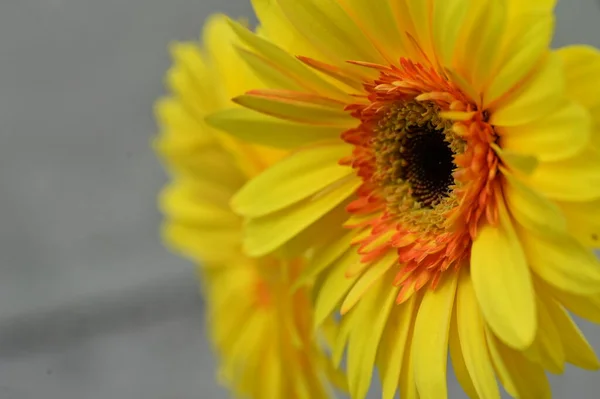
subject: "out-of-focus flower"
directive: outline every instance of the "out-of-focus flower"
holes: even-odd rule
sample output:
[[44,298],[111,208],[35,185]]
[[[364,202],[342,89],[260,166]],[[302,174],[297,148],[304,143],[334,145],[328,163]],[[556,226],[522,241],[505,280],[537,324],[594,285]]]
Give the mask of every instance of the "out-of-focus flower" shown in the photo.
[[216,112],[207,118],[211,125],[247,140],[295,151],[250,181],[233,198],[232,207],[246,219],[244,245],[249,254],[260,257],[294,241],[309,247],[319,245],[300,281],[315,281],[315,324],[340,310],[343,316],[333,355],[338,361],[347,348],[348,382],[353,399],[365,397],[374,365],[379,366],[384,398],[392,398],[398,386],[403,398],[445,399],[448,349],[459,381],[470,397],[500,398],[497,378],[510,395],[526,399],[551,396],[545,372],[561,373],[566,362],[588,369],[598,369],[597,357],[567,313],[567,309],[589,320],[600,321],[600,266],[591,249],[597,245],[600,234],[600,140],[599,51],[582,45],[549,50],[554,24],[554,0],[475,0],[254,0],[262,28],[260,36],[231,21],[241,43],[240,56],[265,85],[236,96],[234,101],[243,107]]
[[[204,33],[204,49],[194,43],[176,43],[172,48],[174,63],[167,76],[168,85],[173,94],[157,104],[157,117],[161,132],[154,145],[171,173],[171,181],[162,194],[160,204],[165,217],[164,238],[173,248],[197,262],[205,298],[209,333],[218,356],[220,380],[238,396],[245,398],[329,398],[330,382],[344,384],[325,355],[323,342],[318,341],[313,329],[312,310],[307,289],[292,290],[292,283],[305,265],[303,259],[283,260],[271,254],[252,259],[242,252],[241,238],[242,220],[230,210],[229,199],[247,180],[284,155],[284,151],[246,144],[226,136],[206,125],[203,119],[207,114],[232,105],[229,100],[232,95],[258,84],[251,71],[244,67],[233,46],[235,40],[224,16],[215,16],[208,21]],[[326,337],[335,327],[331,324],[320,334]]]

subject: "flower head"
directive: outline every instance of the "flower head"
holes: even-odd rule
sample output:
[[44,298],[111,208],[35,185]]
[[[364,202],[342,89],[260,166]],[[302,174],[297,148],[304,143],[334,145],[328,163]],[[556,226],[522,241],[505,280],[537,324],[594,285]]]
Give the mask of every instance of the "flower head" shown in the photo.
[[[204,115],[228,107],[230,94],[259,83],[248,70],[237,66],[240,62],[231,45],[235,40],[223,16],[214,16],[207,24],[204,37],[206,51],[191,43],[178,43],[173,46],[174,64],[168,74],[168,82],[173,95],[158,104],[157,115],[161,130],[156,146],[172,176],[172,181],[162,194],[161,206],[167,220],[164,229],[165,242],[197,262],[205,299],[209,333],[219,359],[219,379],[238,396],[246,398],[327,398],[331,382],[344,383],[325,355],[323,342],[317,341],[312,326],[312,310],[306,288],[293,289],[292,284],[305,265],[303,259],[283,260],[271,254],[256,258],[246,257],[241,248],[242,219],[230,210],[229,199],[250,178],[284,155],[283,151],[243,143],[212,129],[204,123]],[[331,335],[335,325],[329,323],[316,337]]]
[[598,361],[566,310],[595,321],[600,318],[600,266],[592,251],[600,235],[600,107],[595,76],[600,72],[600,52],[584,45],[549,50],[554,21],[552,0],[521,2],[514,0],[384,0],[376,5],[366,0],[254,0],[262,28],[259,36],[232,22],[232,26],[243,45],[240,55],[267,87],[250,90],[233,98],[242,107],[215,113],[207,119],[213,126],[253,142],[294,149],[291,154],[250,181],[233,197],[232,208],[246,219],[244,244],[248,253],[259,256],[291,243],[308,249],[313,259],[299,281],[315,281],[315,325],[339,309],[343,316],[334,352],[337,361],[347,349],[348,382],[353,398],[365,397],[374,364],[381,370],[384,398],[392,398],[398,386],[403,398],[446,398],[446,357],[449,350],[458,379],[470,397],[500,398],[496,378],[512,396],[537,398],[551,395],[545,372],[561,373],[566,362],[588,369],[598,369]]

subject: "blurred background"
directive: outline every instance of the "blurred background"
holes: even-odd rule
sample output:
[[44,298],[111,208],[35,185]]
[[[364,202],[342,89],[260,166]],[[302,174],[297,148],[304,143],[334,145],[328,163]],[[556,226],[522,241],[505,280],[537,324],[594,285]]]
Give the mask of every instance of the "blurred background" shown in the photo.
[[[159,217],[154,200],[166,177],[148,145],[155,132],[152,110],[154,100],[163,94],[163,74],[169,66],[167,46],[173,40],[196,40],[206,17],[217,10],[235,16],[252,15],[248,0],[2,0],[0,8],[0,399],[218,399],[230,396],[214,382],[214,361],[204,333],[203,305],[198,293],[192,265],[165,251],[158,236]],[[595,0],[562,0],[559,6],[555,46],[584,42],[600,47],[600,4]],[[553,380],[556,398],[598,398],[599,374],[569,369],[564,377]],[[600,351],[600,327],[580,324],[596,349]],[[452,381],[451,398],[464,398]]]

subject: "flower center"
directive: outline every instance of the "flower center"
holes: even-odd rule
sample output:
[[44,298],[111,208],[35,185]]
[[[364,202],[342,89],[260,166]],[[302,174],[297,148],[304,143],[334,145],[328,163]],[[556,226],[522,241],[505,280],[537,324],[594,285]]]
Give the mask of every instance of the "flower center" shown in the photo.
[[462,147],[451,131],[451,124],[438,118],[438,106],[430,102],[419,103],[412,100],[394,105],[379,122],[375,131],[374,146],[377,168],[376,174],[382,186],[397,192],[396,188],[400,187],[411,200],[419,207],[432,208],[444,198],[448,196],[454,183],[453,173],[455,166],[453,161],[454,151]]
[[487,122],[487,115],[477,107],[476,102],[468,98],[444,75],[438,74],[435,69],[401,58],[399,67],[364,65],[380,69],[380,78],[364,84],[368,103],[351,105],[347,109],[361,122],[358,126],[345,132],[342,139],[355,146],[352,156],[340,162],[353,166],[364,183],[358,191],[358,198],[349,205],[348,210],[354,217],[346,226],[368,228],[366,237],[356,241],[364,263],[372,262],[388,251],[396,251],[398,258],[398,271],[393,285],[402,287],[397,298],[400,303],[427,284],[434,288],[444,273],[468,265],[471,245],[482,219],[491,224],[496,223],[497,213],[494,200],[499,185],[497,177],[498,159],[490,145],[495,139],[495,132]]
[[430,207],[449,194],[450,186],[453,182],[452,172],[454,168],[452,151],[444,138],[443,131],[426,129],[415,131],[405,135],[402,144],[401,159],[404,166],[400,172],[401,176],[409,183],[412,189],[412,197],[426,207]]

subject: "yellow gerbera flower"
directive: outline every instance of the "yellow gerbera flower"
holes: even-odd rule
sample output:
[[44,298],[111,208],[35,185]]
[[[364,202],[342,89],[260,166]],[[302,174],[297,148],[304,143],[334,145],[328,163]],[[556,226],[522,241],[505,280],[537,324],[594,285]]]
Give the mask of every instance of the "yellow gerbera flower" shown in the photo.
[[246,398],[328,398],[329,379],[339,379],[312,330],[312,312],[307,289],[292,290],[291,284],[305,264],[299,259],[284,261],[270,255],[254,259],[247,257],[241,250],[241,219],[229,209],[229,199],[249,178],[285,154],[281,151],[244,144],[225,136],[206,125],[203,119],[206,114],[229,106],[231,94],[255,85],[257,81],[248,70],[239,67],[240,61],[231,46],[235,39],[223,16],[215,16],[207,24],[204,35],[207,51],[203,51],[194,43],[179,43],[173,46],[174,64],[168,74],[168,84],[174,95],[158,103],[157,114],[161,130],[156,146],[172,173],[172,181],[162,194],[161,207],[167,219],[164,230],[165,240],[179,251],[197,261],[205,296],[210,335],[219,357],[221,380],[239,396]]
[[207,119],[214,126],[247,140],[295,150],[288,156],[246,184],[233,198],[233,209],[246,218],[244,246],[253,257],[267,254],[302,235],[314,238],[299,240],[307,246],[319,244],[301,281],[315,281],[315,324],[340,309],[343,316],[334,354],[337,361],[347,348],[348,382],[354,399],[366,396],[374,363],[380,368],[384,398],[392,398],[398,385],[403,398],[445,398],[448,347],[459,382],[471,397],[500,398],[497,377],[509,394],[523,399],[551,396],[545,372],[561,373],[566,362],[588,369],[598,369],[598,359],[566,311],[600,322],[600,266],[592,251],[600,234],[600,101],[597,77],[600,73],[600,52],[584,45],[549,50],[554,22],[554,1],[486,0],[380,0],[254,0],[254,5],[264,33],[259,37],[238,24],[230,23],[243,44],[239,54],[269,88],[251,90],[233,100],[244,107],[217,112]]

